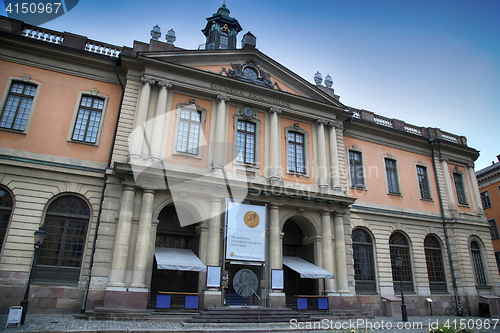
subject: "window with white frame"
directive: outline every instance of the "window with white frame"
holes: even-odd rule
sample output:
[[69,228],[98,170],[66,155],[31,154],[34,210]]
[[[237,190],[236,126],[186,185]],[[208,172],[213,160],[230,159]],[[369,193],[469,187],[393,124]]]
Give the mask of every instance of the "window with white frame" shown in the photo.
[[105,99],[103,98],[92,96],[84,96],[81,97],[71,140],[94,144],[96,144],[98,140],[98,136],[101,125],[105,103]]
[[255,164],[256,137],[256,124],[252,122],[242,120],[238,120],[237,131],[237,151],[236,161],[248,164]]
[[461,205],[467,205],[466,193],[465,191],[463,174],[458,172],[453,172],[453,176],[458,202]]
[[195,110],[183,109],[181,110],[179,127],[177,141],[177,152],[181,152],[195,155],[198,154],[198,145],[200,132],[201,122],[201,112]]
[[496,219],[489,219],[488,222],[490,226],[490,231],[492,240],[498,239],[500,238],[500,234],[498,230],[498,225],[497,227]]
[[364,174],[362,158],[362,153],[359,151],[349,150],[349,163],[350,181],[351,187],[364,188]]
[[428,176],[427,167],[421,165],[417,165],[416,167],[419,186],[420,194],[421,199],[425,199],[429,200],[431,199],[431,195]]
[[483,209],[491,208],[492,206],[492,204],[490,198],[488,190],[480,193],[482,205],[483,205]]
[[0,116],[0,128],[20,132],[25,132],[29,123],[30,116],[32,115],[38,87],[38,84],[34,84],[29,81],[20,81],[9,79],[10,82],[8,90],[2,99],[2,106],[3,104],[2,112]]
[[174,154],[190,157],[201,158],[202,154],[203,130],[206,114],[206,110],[198,105],[196,103],[196,99],[192,99],[187,103],[181,103],[177,105],[176,114],[176,129],[174,143]]
[[397,164],[396,160],[389,158],[385,158],[385,164],[386,176],[388,193],[393,194],[400,194],[399,183],[398,179]]
[[288,132],[288,170],[291,172],[301,173],[305,173],[305,158],[304,135],[300,133],[292,132]]

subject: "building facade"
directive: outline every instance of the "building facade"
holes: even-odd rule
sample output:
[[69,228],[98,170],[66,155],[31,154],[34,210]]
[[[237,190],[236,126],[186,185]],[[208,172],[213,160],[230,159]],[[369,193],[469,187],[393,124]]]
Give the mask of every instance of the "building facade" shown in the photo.
[[493,161],[491,165],[476,172],[476,175],[479,187],[481,201],[488,222],[490,226],[491,235],[496,261],[500,271],[500,236],[499,232],[500,214],[500,155],[497,156],[498,162]]
[[[42,244],[33,280],[31,306],[43,312],[70,303],[86,312],[107,309],[143,309],[163,307],[167,296],[170,306],[212,308],[250,304],[268,308],[296,307],[323,307],[325,299],[329,310],[360,310],[383,315],[384,305],[400,293],[400,280],[394,258],[402,257],[402,284],[410,315],[428,314],[427,298],[432,297],[436,314],[457,298],[475,311],[481,295],[498,295],[498,273],[473,168],[479,152],[467,146],[466,138],[429,127],[420,127],[343,105],[326,78],[324,87],[318,72],[313,85],[256,49],[256,36],[244,34],[241,50],[236,48],[236,36],[241,28],[224,5],[210,18],[204,31],[208,44],[193,51],[174,47],[172,33],[166,43],[159,41],[160,30],[155,26],[150,43],[134,42],[134,48],[118,48],[66,33],[58,45],[44,40],[58,33],[44,30],[33,33],[21,22],[4,19],[3,40],[21,49],[44,49],[27,62],[25,54],[3,52],[1,121],[2,149],[0,180],[2,194],[3,242],[0,260],[0,286],[2,310],[18,303],[24,290],[33,252],[31,236],[42,224],[48,229],[54,221],[81,222],[80,239],[71,277],[57,272],[68,267],[66,255],[61,253],[71,229],[52,230],[53,240]],[[33,99],[28,132],[7,128],[14,86],[29,79],[44,85],[44,90],[36,89]],[[79,134],[86,118],[79,113],[101,111],[101,122]],[[51,55],[62,51],[77,59],[60,64]],[[61,100],[60,109],[45,108],[41,98]],[[68,121],[36,117],[45,112],[68,116]],[[79,203],[71,206],[75,213],[57,208],[68,198]],[[87,106],[83,100],[97,101],[97,108]],[[41,149],[34,151],[28,140],[36,142]],[[78,69],[77,60],[92,64]],[[49,282],[48,271],[60,279]],[[35,131],[38,125],[51,131]],[[43,69],[46,76],[34,75]],[[93,142],[85,142],[88,132]]]

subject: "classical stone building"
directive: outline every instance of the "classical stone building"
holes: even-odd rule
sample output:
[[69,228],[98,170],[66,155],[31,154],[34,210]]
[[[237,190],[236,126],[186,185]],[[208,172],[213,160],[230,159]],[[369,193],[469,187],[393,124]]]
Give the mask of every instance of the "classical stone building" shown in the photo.
[[[2,208],[5,223],[0,265],[1,293],[10,293],[8,302],[2,297],[2,309],[20,302],[33,250],[30,242],[33,231],[50,220],[53,193],[44,188],[60,188],[83,200],[93,192],[86,202],[90,208],[81,248],[77,282],[33,280],[33,303],[72,302],[86,311],[105,309],[140,309],[172,307],[201,308],[248,305],[275,308],[327,308],[331,311],[350,309],[382,315],[401,290],[394,258],[402,258],[402,283],[410,316],[429,313],[426,297],[434,300],[434,313],[441,313],[456,297],[476,312],[480,295],[497,295],[499,278],[473,169],[478,152],[468,146],[465,138],[430,127],[419,127],[341,104],[328,76],[323,87],[320,73],[315,76],[316,84],[310,83],[256,49],[256,36],[246,33],[238,50],[236,40],[241,28],[224,5],[210,18],[203,32],[208,43],[192,51],[174,47],[175,34],[170,30],[166,43],[159,40],[160,28],[154,27],[150,43],[134,42],[133,49],[95,43],[81,36],[65,34],[62,43],[50,43],[56,32],[35,29],[13,20],[9,31],[0,34],[4,42],[42,49],[40,60],[58,51],[76,55],[78,60],[92,62],[88,70],[74,70],[61,73],[56,59],[43,66],[52,76],[65,75],[54,88],[67,89],[108,101],[104,118],[113,123],[118,116],[116,133],[104,124],[99,145],[73,143],[74,123],[48,122],[69,137],[53,138],[51,129],[32,139],[105,151],[113,140],[111,158],[93,161],[95,154],[87,154],[89,162],[73,160],[68,147],[52,149],[48,142],[36,160],[62,155],[65,159],[49,167],[24,160],[30,146],[8,146],[3,139],[1,164],[15,167],[0,170],[0,180],[5,199]],[[39,68],[41,60],[24,63],[25,56],[13,53],[6,59],[2,52],[3,68],[24,69],[17,80]],[[92,173],[77,170],[79,183],[72,185],[69,168],[59,164],[100,163]],[[23,189],[13,186],[10,179],[23,177],[18,164],[33,172],[31,180],[23,178]],[[21,133],[0,129],[0,135],[29,139],[33,132]],[[4,96],[10,96],[11,83],[2,69]],[[33,199],[38,210],[27,218],[22,205],[29,205]],[[43,91],[34,107],[31,127],[35,126]],[[73,76],[90,85],[65,85]],[[54,243],[43,244],[40,253],[61,247]],[[71,98],[68,92],[58,97],[71,105]],[[113,93],[103,91],[102,84],[112,84]],[[74,106],[65,112],[76,115],[81,108]],[[2,121],[8,104],[2,99]],[[44,271],[38,261],[34,272]],[[119,56],[105,53],[119,49]]]

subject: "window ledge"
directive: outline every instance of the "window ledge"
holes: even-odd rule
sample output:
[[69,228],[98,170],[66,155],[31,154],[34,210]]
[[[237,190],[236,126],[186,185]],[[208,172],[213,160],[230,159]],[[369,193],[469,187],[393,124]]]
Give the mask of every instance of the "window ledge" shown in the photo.
[[476,289],[492,289],[494,288],[490,285],[476,285]]
[[389,195],[395,196],[402,197],[402,193],[397,193],[387,192],[388,196]]
[[10,129],[1,127],[0,130],[3,131],[13,133],[27,135],[27,134],[25,130],[22,131]]
[[432,198],[420,198],[420,200],[431,202],[435,202],[434,201]]
[[470,208],[470,205],[468,204],[458,204],[458,206],[468,208]]
[[287,174],[292,175],[299,177],[309,178],[309,175],[305,173],[300,173],[291,171],[287,171]]
[[72,139],[66,141],[68,142],[77,144],[81,144],[94,147],[98,147],[98,144],[96,143],[87,142],[83,141],[71,140]]
[[172,153],[173,155],[180,156],[184,156],[186,158],[191,158],[200,159],[201,161],[202,157],[202,156],[191,154],[182,152],[178,152],[176,151]]
[[367,191],[366,187],[360,186],[352,186],[351,184],[350,188],[353,189],[355,189]]

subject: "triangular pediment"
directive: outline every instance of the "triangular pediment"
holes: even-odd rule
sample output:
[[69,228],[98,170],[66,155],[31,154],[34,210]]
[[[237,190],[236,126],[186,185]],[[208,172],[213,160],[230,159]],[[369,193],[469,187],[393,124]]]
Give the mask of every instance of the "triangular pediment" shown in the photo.
[[256,86],[277,91],[284,92],[341,108],[346,107],[334,97],[332,88],[331,93],[325,92],[326,87],[318,88],[316,85],[312,84],[282,65],[255,49],[248,50],[240,49],[236,50],[181,50],[162,52],[147,52],[141,53],[141,57],[161,62],[165,62],[182,66],[219,76],[224,77],[243,82],[251,86]]

